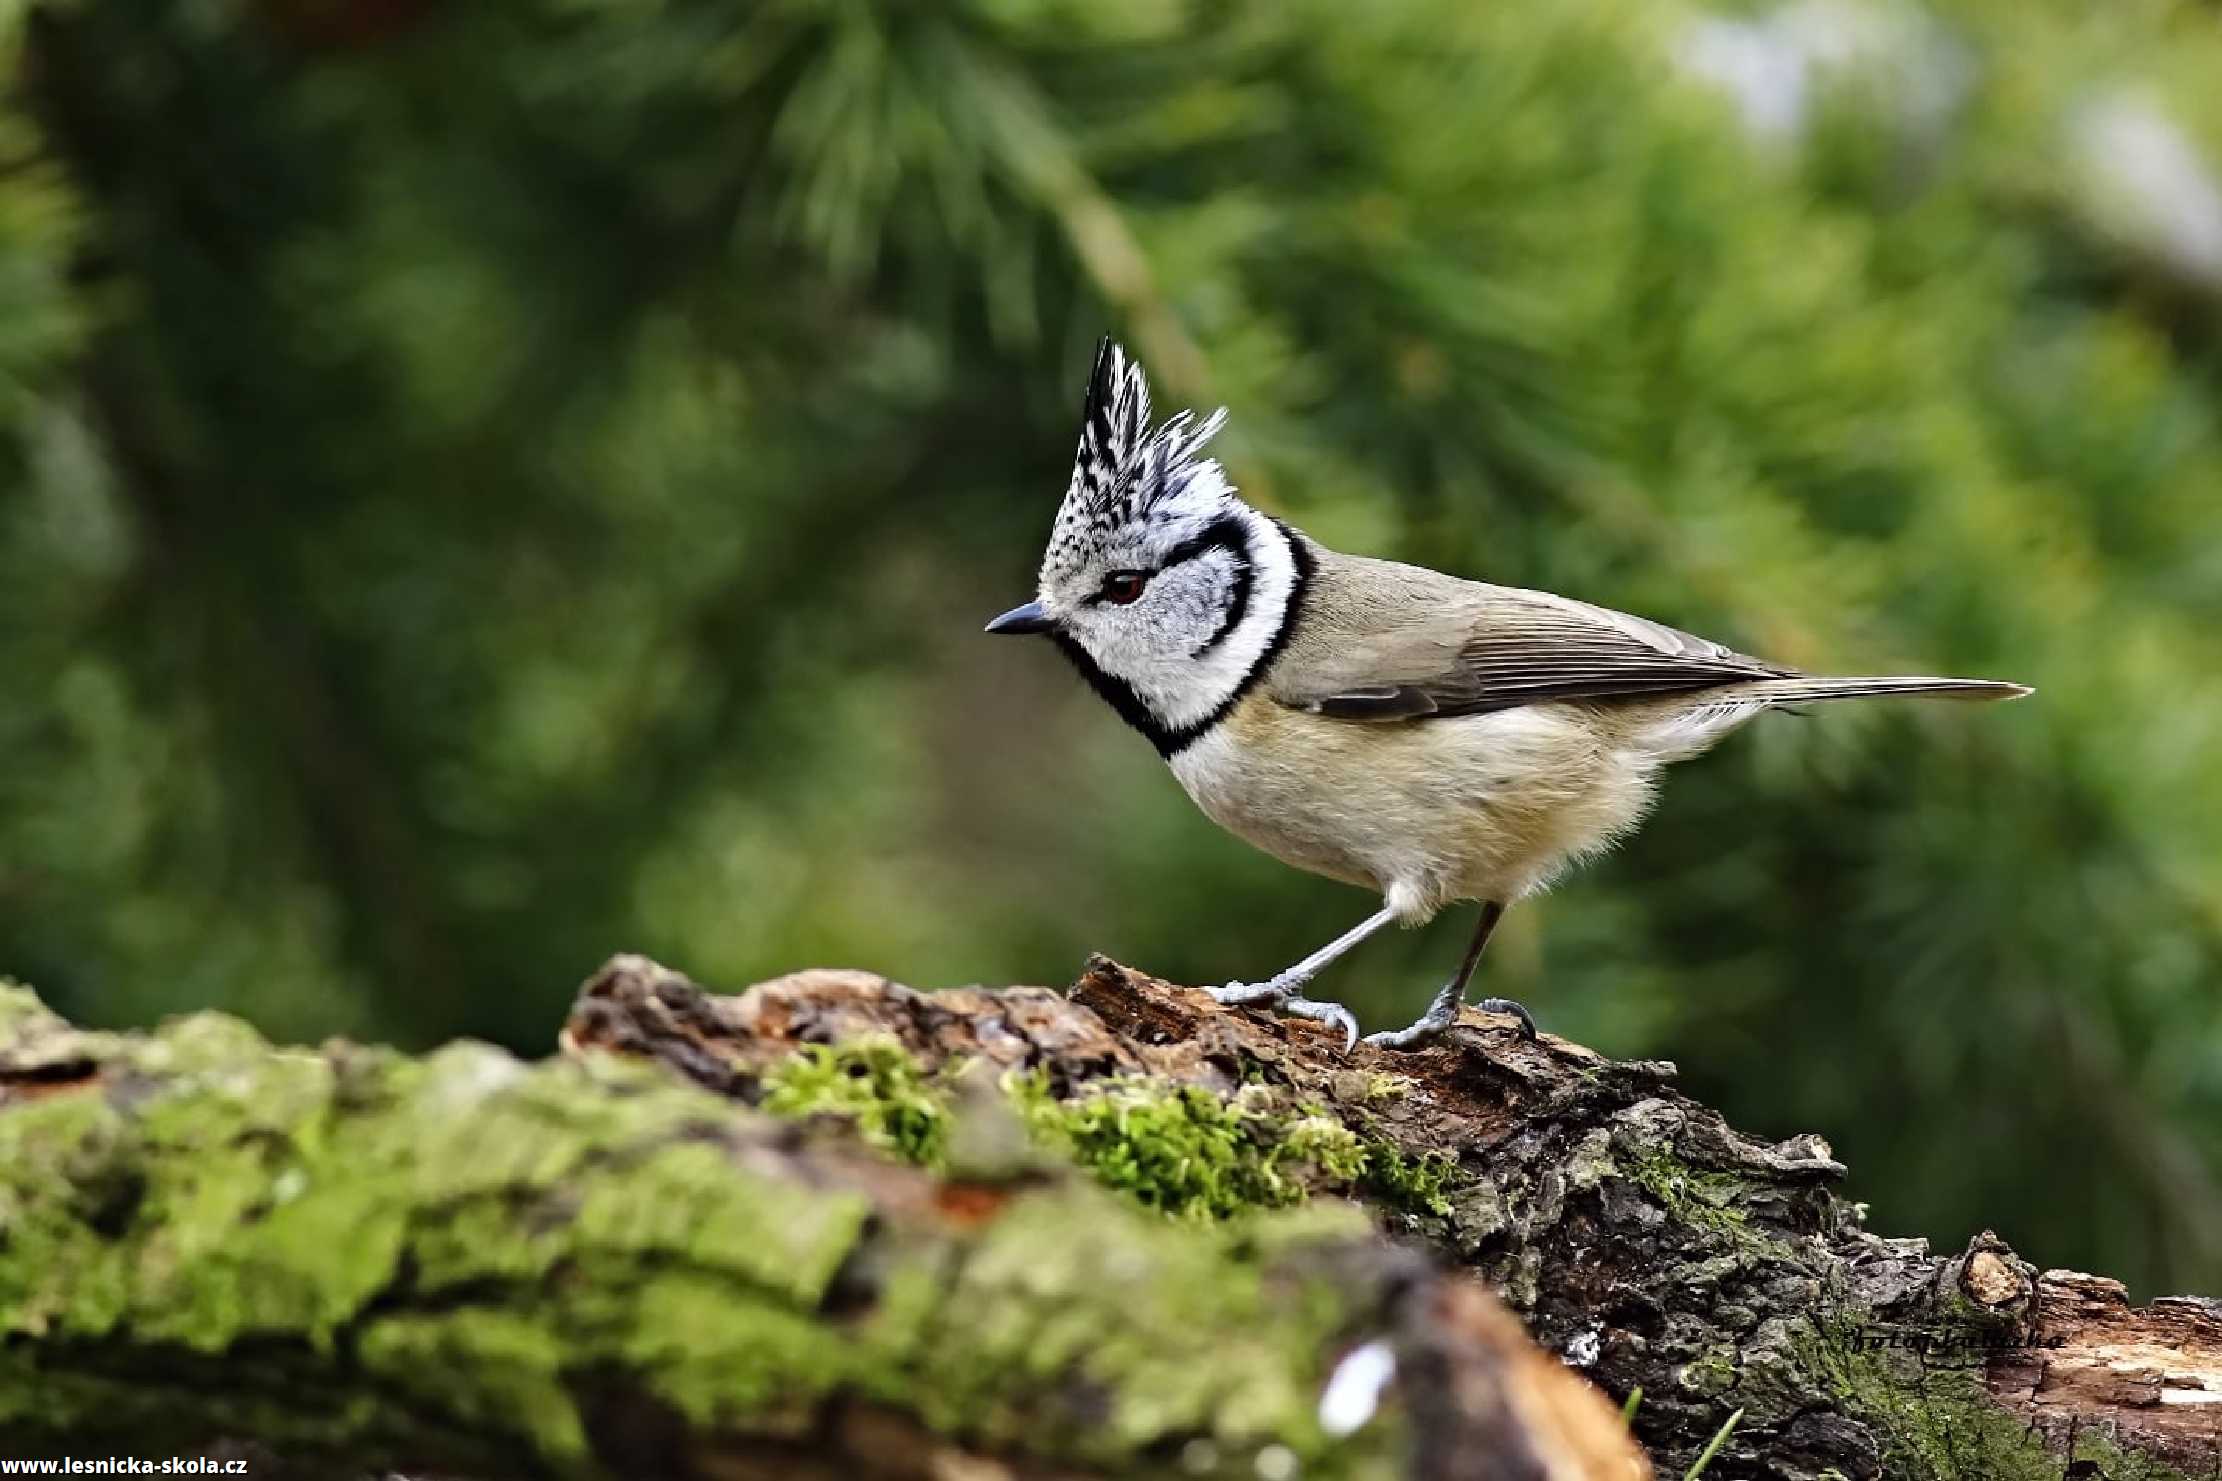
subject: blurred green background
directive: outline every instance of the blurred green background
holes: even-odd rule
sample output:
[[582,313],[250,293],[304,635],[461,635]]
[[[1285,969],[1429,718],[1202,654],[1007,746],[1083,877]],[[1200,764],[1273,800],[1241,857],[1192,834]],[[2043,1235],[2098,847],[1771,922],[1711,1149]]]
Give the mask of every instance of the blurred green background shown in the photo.
[[[1152,368],[1161,406],[1230,404],[1221,452],[1246,493],[1332,544],[1623,606],[1813,669],[1975,673],[2035,683],[2039,697],[2004,709],[1874,705],[1768,720],[1678,773],[1647,832],[1507,921],[1482,977],[1572,1038],[1680,1062],[1689,1088],[1758,1133],[1824,1132],[1883,1230],[1957,1241],[1991,1223],[2034,1260],[2118,1273],[2140,1290],[2222,1288],[2222,238],[2222,22],[2211,5],[2004,0],[1343,5],[1316,0],[524,0],[485,8],[418,0],[5,0],[0,206],[0,967],[103,1025],[220,1005],[285,1038],[482,1036],[545,1052],[576,982],[614,949],[640,949],[726,987],[808,964],[862,964],[921,985],[1067,981],[1091,948],[1191,982],[1262,976],[1372,908],[1222,836],[1047,647],[983,639],[980,622],[1024,597],[1068,467],[1091,346],[1116,331]],[[1458,956],[1463,918],[1361,951],[1333,979],[1373,1027],[1406,1020]]]

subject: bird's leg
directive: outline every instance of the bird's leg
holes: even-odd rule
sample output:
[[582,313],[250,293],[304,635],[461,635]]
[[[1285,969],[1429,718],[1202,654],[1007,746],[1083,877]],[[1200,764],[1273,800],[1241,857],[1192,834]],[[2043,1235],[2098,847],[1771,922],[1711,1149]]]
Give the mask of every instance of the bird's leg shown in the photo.
[[1223,1004],[1238,1005],[1283,1001],[1307,984],[1325,967],[1396,919],[1395,911],[1385,905],[1382,909],[1264,983],[1250,984],[1236,982],[1210,990],[1215,1000]]
[[[1456,1022],[1464,991],[1505,908],[1500,902],[1484,902],[1475,933],[1455,975],[1439,990],[1426,1012],[1408,1028],[1369,1035],[1364,1042],[1388,1049],[1407,1049],[1430,1043]],[[1477,1004],[1483,1011],[1507,1014],[1519,1020],[1523,1037],[1533,1040],[1537,1034],[1532,1018],[1522,1005],[1509,999],[1491,997]]]
[[1337,1003],[1316,1001],[1302,996],[1300,990],[1331,962],[1397,919],[1395,911],[1385,905],[1380,911],[1262,984],[1234,982],[1208,990],[1215,1001],[1228,1005],[1267,1005],[1281,1012],[1326,1023],[1343,1030],[1346,1051],[1357,1039],[1357,1022],[1348,1009]]

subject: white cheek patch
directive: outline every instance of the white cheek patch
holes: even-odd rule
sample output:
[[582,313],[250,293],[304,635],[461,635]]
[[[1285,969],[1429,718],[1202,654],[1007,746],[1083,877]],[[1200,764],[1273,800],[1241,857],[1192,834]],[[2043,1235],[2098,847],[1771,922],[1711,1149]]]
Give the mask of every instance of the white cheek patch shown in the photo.
[[[1296,593],[1298,569],[1286,535],[1263,516],[1246,510],[1247,590],[1241,590],[1243,573],[1231,552],[1214,552],[1197,558],[1193,577],[1184,575],[1167,595],[1179,598],[1169,610],[1151,613],[1151,630],[1126,653],[1098,655],[1107,670],[1126,680],[1167,727],[1177,730],[1213,717],[1237,694],[1265,660],[1283,629]],[[1231,605],[1240,607],[1231,625],[1224,622]]]
[[1227,636],[1225,624],[1230,605],[1250,581],[1247,562],[1224,550],[1215,549],[1162,573],[1154,583],[1156,600],[1149,615],[1168,640],[1168,647],[1178,648],[1189,658],[1200,658]]

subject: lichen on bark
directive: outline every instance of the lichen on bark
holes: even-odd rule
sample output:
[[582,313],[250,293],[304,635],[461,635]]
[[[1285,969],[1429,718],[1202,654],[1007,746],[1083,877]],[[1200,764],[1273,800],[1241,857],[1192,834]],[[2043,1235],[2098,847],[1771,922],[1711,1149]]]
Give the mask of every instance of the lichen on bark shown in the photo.
[[[469,1043],[417,1058],[357,1047],[273,1048],[237,1021],[203,1014],[140,1036],[80,1032],[16,989],[0,990],[0,1442],[248,1437],[296,1456],[504,1475],[519,1453],[550,1473],[908,1478],[931,1456],[1016,1477],[1248,1473],[1297,1463],[1306,1477],[1448,1477],[1634,1474],[1625,1433],[1597,1396],[1527,1344],[1503,1311],[1380,1230],[1488,1279],[1547,1346],[1619,1396],[1643,1389],[1635,1425],[1671,1475],[1741,1414],[1707,1474],[1850,1481],[2103,1474],[2144,1480],[2211,1473],[2217,1446],[2196,1402],[2222,1391],[2222,1304],[2176,1298],[2136,1309],[2103,1278],[2035,1270],[1989,1233],[1949,1256],[1869,1233],[1819,1138],[1757,1143],[1674,1090],[1672,1066],[1612,1063],[1576,1046],[1464,1025],[1441,1048],[1393,1059],[1099,961],[1066,996],[1034,988],[921,994],[863,973],[807,973],[724,998],[635,958],[590,981],[564,1034],[569,1060],[531,1065]],[[1346,1425],[1331,1394],[1353,1353],[1386,1354],[1393,1380]]]
[[[1455,1412],[1482,1367],[1431,1368],[1427,1355],[1453,1339],[1426,1315],[1438,1281],[1416,1257],[1381,1246],[1352,1207],[1326,1202],[1218,1224],[1164,1220],[1032,1157],[986,1177],[978,1147],[1016,1113],[931,1086],[908,1056],[881,1045],[811,1057],[783,1081],[794,1113],[838,1102],[912,1159],[974,1169],[941,1178],[690,1086],[659,1067],[606,1056],[526,1064],[486,1045],[456,1044],[419,1059],[335,1043],[314,1051],[271,1047],[239,1021],[201,1014],[144,1036],[81,1033],[14,988],[0,990],[0,1437],[9,1453],[107,1444],[179,1452],[218,1437],[252,1439],[300,1464],[413,1465],[474,1474],[906,1475],[937,1453],[1015,1475],[1146,1474],[1255,1475],[1261,1454],[1324,1478],[1408,1476],[1413,1413]],[[1344,1353],[1375,1341],[1412,1356],[1412,1376],[1360,1424],[1332,1428],[1321,1419],[1321,1393]]]

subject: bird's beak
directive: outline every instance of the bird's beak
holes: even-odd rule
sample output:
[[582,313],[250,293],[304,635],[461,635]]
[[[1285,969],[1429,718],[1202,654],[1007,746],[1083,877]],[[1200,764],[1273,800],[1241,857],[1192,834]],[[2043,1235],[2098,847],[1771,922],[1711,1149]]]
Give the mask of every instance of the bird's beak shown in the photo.
[[1045,611],[1039,601],[1027,603],[1002,614],[986,625],[986,633],[1001,635],[1036,634],[1048,631],[1055,622]]

